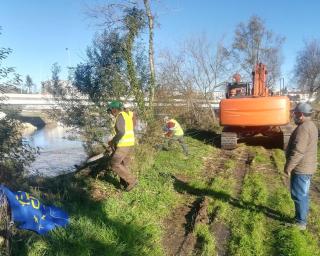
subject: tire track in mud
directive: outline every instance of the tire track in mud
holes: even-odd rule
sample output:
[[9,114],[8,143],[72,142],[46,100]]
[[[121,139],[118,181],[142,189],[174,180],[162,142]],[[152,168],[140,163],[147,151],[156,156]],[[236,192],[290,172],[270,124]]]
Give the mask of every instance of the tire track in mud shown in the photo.
[[[190,255],[190,252],[198,252],[197,240],[193,233],[193,229],[198,222],[208,224],[210,230],[215,236],[217,255],[226,255],[227,251],[228,241],[230,237],[230,229],[227,224],[216,218],[219,214],[218,209],[214,209],[213,214],[208,217],[207,208],[208,204],[205,193],[196,189],[192,190],[188,185],[189,181],[187,177],[175,175],[173,179],[182,186],[190,188],[182,191],[184,199],[184,204],[175,209],[169,217],[164,221],[165,233],[163,243],[165,249],[166,255]],[[227,150],[221,150],[216,156],[204,158],[204,167],[203,176],[206,177],[206,182],[210,187],[215,176],[225,173],[225,162],[230,159],[236,161],[235,168],[230,174],[236,179],[236,186],[233,188],[236,199],[240,196],[245,176],[254,157],[249,152],[247,147],[231,151]]]
[[[269,160],[261,164],[257,164],[258,162],[253,165],[254,168],[250,170],[251,163],[258,152],[252,153],[249,147],[245,146],[241,152],[234,152],[234,156],[231,153],[230,157],[237,157],[237,163],[233,175],[236,179],[236,183],[234,187],[234,196],[236,199],[240,199],[245,178],[249,171],[252,172],[263,172],[263,176],[267,185],[269,195],[272,195],[279,187],[283,186],[289,190],[289,180],[282,172],[282,170],[278,170],[274,162],[272,149],[263,148],[266,150],[262,154]],[[281,211],[269,204],[269,203],[254,206],[264,213],[267,223],[266,229],[267,229],[269,240],[268,245],[269,243],[270,248],[266,247],[270,252],[274,253],[274,247],[271,246],[275,244],[272,235],[278,232],[281,226],[290,221],[290,216],[285,214]],[[216,237],[216,243],[217,255],[228,255],[228,242],[225,240],[229,240],[231,235],[231,230],[227,225],[220,221],[214,222],[211,225],[213,231]],[[311,185],[310,192],[312,200],[319,206],[320,200],[320,175],[316,175],[314,182]],[[320,234],[319,236],[320,226],[315,224],[309,231],[315,238],[319,240]],[[229,231],[229,235],[225,234]]]
[[195,243],[195,238],[187,238],[188,234],[188,227],[190,222],[187,217],[192,210],[192,198],[187,198],[184,204],[175,209],[171,215],[164,222],[165,229],[165,233],[163,241],[163,246],[167,255],[188,255],[184,254],[183,250],[188,247],[192,250]]
[[[226,150],[221,150],[221,162],[222,166],[218,169],[223,170],[224,165],[227,159],[234,159],[236,162],[235,167],[231,174],[236,181],[236,183],[233,188],[233,194],[236,199],[239,199],[244,181],[246,175],[249,170],[250,166],[254,156],[250,154],[247,147],[243,148],[230,151]],[[228,245],[231,234],[230,228],[228,225],[218,218],[219,213],[219,209],[215,209],[212,217],[210,222],[210,229],[213,233],[215,237],[216,245],[216,252],[218,256],[222,256],[227,255]]]

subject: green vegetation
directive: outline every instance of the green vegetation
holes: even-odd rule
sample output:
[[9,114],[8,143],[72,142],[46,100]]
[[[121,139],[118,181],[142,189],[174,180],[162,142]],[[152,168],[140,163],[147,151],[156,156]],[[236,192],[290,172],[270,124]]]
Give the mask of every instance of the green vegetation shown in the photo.
[[[165,255],[167,248],[163,241],[165,236],[165,221],[176,209],[204,196],[209,198],[208,215],[209,223],[196,223],[192,231],[197,241],[194,253],[198,255],[216,255],[220,249],[218,243],[221,230],[215,230],[214,223],[223,228],[228,240],[223,250],[229,255],[319,255],[320,245],[319,195],[314,196],[310,214],[310,229],[304,232],[284,225],[293,218],[293,205],[288,188],[288,179],[283,174],[285,159],[282,150],[268,150],[262,147],[248,147],[242,144],[234,154],[226,154],[212,146],[191,138],[187,138],[191,154],[188,158],[183,155],[179,146],[175,144],[170,151],[156,152],[152,146],[155,142],[148,142],[136,147],[133,170],[140,183],[130,194],[120,190],[118,177],[107,171],[99,171],[98,164],[89,174],[84,171],[78,174],[40,181],[31,188],[22,175],[24,166],[32,161],[37,150],[29,147],[21,141],[20,126],[15,113],[1,106],[1,110],[8,115],[0,123],[0,178],[2,183],[21,189],[25,188],[48,204],[54,204],[63,208],[70,214],[71,222],[67,228],[54,230],[48,236],[39,236],[26,231],[17,231],[13,240],[13,255]],[[57,63],[52,66],[52,79],[43,84],[43,90],[53,94],[61,108],[53,110],[50,116],[80,131],[89,154],[103,150],[113,122],[107,112],[108,101],[115,99],[133,99],[135,110],[141,120],[148,123],[146,137],[152,138],[158,124],[154,119],[154,114],[174,116],[183,120],[190,127],[211,127],[218,124],[212,106],[213,94],[230,75],[227,71],[231,60],[234,71],[250,74],[258,59],[268,64],[270,85],[280,77],[281,51],[283,39],[267,29],[262,19],[256,16],[251,17],[247,23],[241,23],[236,27],[233,41],[230,47],[223,46],[222,42],[213,47],[204,37],[184,43],[173,53],[165,53],[157,68],[159,79],[155,81],[153,53],[153,17],[148,0],[144,0],[145,10],[135,1],[124,4],[106,4],[94,9],[92,16],[97,17],[103,25],[102,30],[96,35],[86,53],[86,58],[73,69],[69,67],[68,83],[62,82],[58,75],[61,69]],[[12,49],[0,47],[0,82],[16,89],[21,80],[11,67],[1,65]],[[310,42],[297,57],[312,55],[312,46],[317,46],[319,42]],[[295,75],[305,88],[304,75],[311,72],[299,73],[303,65],[298,61]],[[145,31],[149,25],[149,65],[146,56]],[[26,78],[26,86],[30,91],[33,83],[29,74]],[[207,143],[215,141],[217,134],[206,135]],[[314,92],[314,83],[307,85],[309,92]],[[320,177],[318,173],[313,180],[320,185]],[[246,154],[249,158],[245,164],[242,159]],[[150,94],[147,105],[145,94]],[[313,77],[318,77],[319,69]],[[204,101],[208,107],[203,109]]]
[[[46,203],[52,203],[62,207],[68,211],[71,217],[71,224],[65,229],[54,230],[47,236],[41,237],[26,231],[19,231],[14,240],[14,255],[167,255],[167,248],[164,239],[166,232],[165,220],[184,204],[205,195],[209,201],[207,212],[210,223],[196,223],[193,232],[197,242],[193,255],[216,255],[219,249],[221,231],[215,229],[215,224],[225,227],[228,233],[224,250],[228,255],[277,255],[290,256],[319,255],[320,222],[318,216],[320,209],[314,200],[311,205],[309,229],[305,231],[286,225],[293,218],[294,208],[285,179],[282,173],[284,162],[283,150],[269,150],[259,147],[249,147],[242,145],[230,155],[225,155],[219,149],[194,139],[186,137],[191,155],[186,159],[179,145],[174,144],[170,150],[158,152],[148,145],[141,145],[136,148],[134,165],[133,169],[139,180],[139,186],[129,193],[119,190],[117,177],[110,173],[101,173],[97,176],[79,175],[50,180],[46,185],[47,191],[34,190],[33,194],[44,199]],[[253,157],[251,164],[239,164],[247,153]],[[318,182],[319,178],[317,174],[314,181]]]
[[[59,181],[55,180],[48,183],[50,192],[46,193],[47,203],[53,203],[62,207],[67,210],[71,217],[71,224],[65,229],[60,229],[52,232],[47,236],[41,237],[22,230],[14,242],[14,255],[164,255],[164,250],[162,245],[163,227],[162,221],[170,214],[175,207],[182,203],[182,195],[176,191],[173,175],[182,175],[186,177],[200,177],[202,172],[202,163],[198,160],[214,151],[213,147],[204,144],[188,137],[187,142],[191,148],[199,148],[198,152],[193,150],[189,159],[185,160],[181,150],[155,153],[153,149],[147,146],[137,148],[136,160],[141,162],[134,171],[139,177],[139,186],[129,193],[121,192],[116,187],[118,183],[112,174],[108,174],[99,180],[94,177],[83,176],[64,178]],[[205,250],[210,251],[212,242],[201,228],[198,228],[199,236],[204,238]]]
[[266,255],[267,245],[266,247],[267,221],[263,214],[261,208],[265,203],[267,199],[267,190],[265,182],[259,173],[253,172],[247,174],[244,181],[240,198],[240,203],[243,208],[235,209],[233,211],[233,217],[230,221],[232,230],[230,246],[230,251],[231,255]]
[[[23,177],[24,166],[30,164],[30,162],[34,160],[34,156],[37,152],[37,150],[22,142],[21,135],[22,125],[17,119],[18,115],[18,111],[11,108],[5,105],[1,104],[4,99],[2,95],[2,91],[0,91],[0,113],[5,115],[0,118],[0,179],[2,184],[9,184],[14,187],[25,185]],[[15,73],[15,69],[12,67],[6,67],[4,63],[7,58],[11,53],[13,49],[0,47],[0,83],[2,90],[7,89],[14,88],[20,80],[20,76]],[[0,27],[0,36],[1,34],[1,25]]]
[[277,230],[276,234],[276,238],[277,242],[275,247],[278,255],[283,256],[281,255],[304,256],[311,256],[320,255],[319,247],[316,240],[308,233],[303,233],[295,228],[285,229]]
[[[283,151],[276,149],[271,152],[271,160],[268,151],[262,148],[249,148],[249,152],[254,154],[254,158],[250,167],[245,176],[240,194],[237,195],[236,182],[234,179],[233,172],[228,171],[219,173],[214,179],[210,187],[209,195],[212,195],[213,200],[210,208],[217,211],[215,219],[226,224],[230,229],[230,235],[228,247],[228,255],[319,255],[319,244],[315,241],[319,241],[319,222],[316,213],[320,211],[315,204],[311,204],[310,225],[311,229],[303,232],[294,227],[286,227],[285,223],[293,217],[294,207],[290,197],[288,188],[284,183],[283,171],[284,159]],[[224,166],[231,166],[232,159],[226,162]],[[235,171],[239,168],[234,163]]]
[[203,224],[198,224],[195,229],[195,233],[198,240],[199,247],[200,251],[199,255],[204,256],[208,256],[215,255],[215,240],[213,235],[210,231],[207,225]]
[[[142,255],[166,255],[162,242],[164,234],[163,220],[178,206],[183,203],[186,195],[207,195],[210,200],[208,216],[215,212],[215,221],[223,222],[230,230],[229,242],[226,249],[230,255],[318,255],[319,246],[316,242],[319,236],[310,231],[301,232],[295,228],[282,225],[293,215],[293,207],[288,190],[282,183],[280,172],[283,165],[283,152],[279,150],[272,150],[272,162],[267,151],[260,148],[250,148],[251,152],[255,152],[253,163],[246,172],[240,192],[236,192],[237,180],[234,175],[238,167],[234,156],[223,162],[226,170],[220,170],[211,177],[202,177],[207,162],[215,162],[219,150],[188,137],[187,141],[192,153],[187,161],[177,144],[169,151],[156,152],[148,146],[136,148],[135,174],[139,176],[139,186],[130,193],[119,192],[114,175],[108,174],[100,179],[80,176],[51,183],[50,192],[46,197],[48,202],[58,204],[66,209],[71,214],[71,223],[67,229],[61,229],[51,232],[49,236],[41,237],[22,231],[15,241],[14,255],[107,255]],[[214,255],[216,250],[216,235],[208,225],[202,223],[195,226],[194,234],[197,238],[197,255]],[[316,215],[320,208],[312,203],[310,221],[315,229],[319,231],[320,223]],[[175,179],[179,177],[188,183],[182,185]]]

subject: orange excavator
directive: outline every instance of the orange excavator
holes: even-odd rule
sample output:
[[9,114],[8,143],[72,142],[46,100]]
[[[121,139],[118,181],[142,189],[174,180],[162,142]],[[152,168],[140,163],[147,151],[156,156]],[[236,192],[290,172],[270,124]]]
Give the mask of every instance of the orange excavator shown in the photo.
[[239,74],[234,75],[234,82],[227,85],[226,98],[220,101],[220,125],[224,127],[221,136],[221,149],[232,149],[236,148],[238,139],[253,136],[260,134],[264,136],[282,138],[283,148],[286,148],[292,129],[289,124],[290,120],[290,102],[288,96],[273,96],[271,91],[267,88],[266,83],[267,70],[265,64],[258,63],[252,73],[253,80],[252,85],[242,82]]

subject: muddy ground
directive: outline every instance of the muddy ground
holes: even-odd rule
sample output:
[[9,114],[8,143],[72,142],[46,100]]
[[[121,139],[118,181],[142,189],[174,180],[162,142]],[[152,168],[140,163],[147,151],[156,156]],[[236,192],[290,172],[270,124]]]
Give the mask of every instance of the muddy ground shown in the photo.
[[[201,212],[199,209],[199,201],[205,200],[205,196],[195,191],[191,191],[185,194],[184,193],[185,203],[173,211],[171,216],[165,220],[164,224],[165,228],[165,236],[163,242],[167,255],[186,255],[197,254],[197,242],[192,232],[196,222],[207,222],[210,226],[210,231],[215,234],[217,255],[226,255],[227,243],[230,233],[229,228],[222,222],[215,220],[214,214],[211,216],[207,216],[206,207],[205,204]],[[218,173],[224,171],[226,160],[232,158],[237,160],[237,167],[234,173],[237,181],[236,188],[237,194],[240,194],[243,181],[247,170],[252,160],[252,156],[247,151],[235,149],[231,151],[227,150],[221,150],[218,155],[218,157],[213,158],[209,157],[205,159],[203,174],[207,179],[208,184],[210,183],[212,178]],[[175,176],[175,180],[181,187],[190,181],[185,177]]]
[[[163,244],[167,255],[199,255],[197,241],[193,233],[193,229],[197,221],[205,222],[210,226],[210,231],[214,234],[216,245],[216,252],[218,256],[228,255],[228,240],[230,236],[230,229],[226,224],[216,219],[214,213],[208,216],[206,210],[206,205],[200,206],[199,201],[205,200],[205,195],[199,191],[185,189],[189,181],[187,177],[182,177],[176,176],[174,178],[178,187],[185,187],[182,192],[185,200],[185,203],[174,210],[171,215],[164,221],[165,233]],[[279,142],[259,137],[240,141],[247,146],[232,150],[219,150],[217,157],[211,158],[209,157],[204,160],[204,165],[203,176],[207,177],[208,185],[213,177],[218,173],[224,171],[226,161],[231,158],[236,160],[235,168],[233,174],[236,181],[235,190],[235,201],[241,193],[244,178],[251,165],[254,155],[248,150],[248,146],[261,146],[266,149],[270,157],[270,165],[258,167],[268,175],[269,172],[271,178],[274,173],[274,168],[271,149],[279,148]],[[310,191],[311,195],[311,200],[320,203],[320,178],[314,178]],[[266,209],[266,216],[275,220],[278,217],[270,209]],[[288,179],[283,178],[283,185],[288,187]],[[272,180],[269,185],[272,186]],[[201,211],[198,207],[202,207]]]

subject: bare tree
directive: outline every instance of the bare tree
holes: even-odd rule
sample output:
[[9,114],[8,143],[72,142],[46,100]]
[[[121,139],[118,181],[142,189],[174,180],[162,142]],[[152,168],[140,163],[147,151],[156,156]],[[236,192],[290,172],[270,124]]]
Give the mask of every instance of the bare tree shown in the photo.
[[226,77],[227,72],[227,61],[229,57],[229,53],[225,47],[223,46],[222,41],[218,42],[216,46],[212,45],[205,36],[200,36],[202,37],[192,39],[187,42],[186,48],[187,54],[189,61],[188,69],[191,74],[193,86],[197,91],[201,93],[204,100],[209,108],[212,115],[213,122],[216,123],[217,122],[215,114],[211,104],[213,100],[213,96],[215,91],[219,88],[221,88],[222,82]]
[[165,89],[167,93],[172,93],[176,92],[176,95],[171,97],[177,99],[179,94],[182,101],[185,102],[187,111],[194,114],[192,118],[197,122],[201,124],[201,115],[207,111],[206,118],[212,119],[210,123],[216,124],[217,122],[214,110],[213,111],[212,105],[214,98],[214,93],[225,83],[222,83],[226,78],[229,53],[220,41],[216,46],[215,46],[210,43],[205,36],[188,40],[178,54],[175,54],[167,52],[161,59],[162,59],[161,65],[159,71],[159,77],[160,91]]
[[[182,52],[176,55],[175,55],[167,51],[161,54],[160,58],[162,61],[159,65],[159,69],[158,73],[159,77],[159,85],[156,91],[156,99],[167,107],[162,111],[172,116],[176,116],[180,114],[188,113],[192,113],[192,118],[194,123],[199,123],[200,121],[199,116],[196,110],[196,99],[192,85],[192,78],[190,73],[186,72],[185,68],[186,64],[186,55]],[[182,111],[177,107],[177,103],[179,103],[179,99],[183,99],[184,104],[184,111]]]
[[308,92],[310,96],[314,93],[319,91],[320,87],[320,40],[317,40],[306,41],[303,49],[297,54],[295,67],[294,70],[294,75],[297,81],[299,87],[304,91]]
[[267,84],[271,85],[274,84],[277,79],[280,75],[281,71],[282,57],[281,52],[281,48],[284,41],[284,37],[275,35],[272,31],[267,29],[262,19],[257,16],[252,16],[249,20],[247,24],[241,23],[238,25],[235,31],[232,47],[233,56],[235,59],[234,63],[239,63],[239,67],[234,67],[238,70],[241,70],[245,72],[248,80],[251,76],[251,73],[255,65],[260,62],[266,64],[269,72]]

